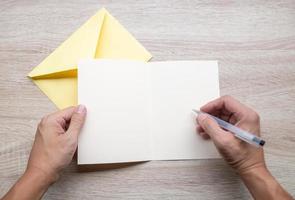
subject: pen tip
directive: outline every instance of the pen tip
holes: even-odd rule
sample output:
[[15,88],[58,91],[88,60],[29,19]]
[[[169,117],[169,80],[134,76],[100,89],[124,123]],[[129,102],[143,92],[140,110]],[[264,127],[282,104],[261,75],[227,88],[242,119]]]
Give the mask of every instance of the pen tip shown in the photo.
[[195,115],[199,115],[201,112],[195,109],[192,109],[192,111]]
[[200,114],[200,111],[196,110],[197,109],[192,109],[192,111],[196,114]]

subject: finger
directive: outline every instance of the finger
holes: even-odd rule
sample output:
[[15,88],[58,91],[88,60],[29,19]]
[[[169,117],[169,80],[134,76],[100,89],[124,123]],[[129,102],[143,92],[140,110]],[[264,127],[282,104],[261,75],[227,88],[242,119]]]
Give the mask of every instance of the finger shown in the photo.
[[197,133],[199,133],[204,132],[203,128],[199,125],[197,125],[196,128]]
[[238,120],[234,115],[234,113],[230,113],[232,114],[221,114],[219,117],[219,118],[232,124],[235,124]]
[[79,105],[75,110],[70,121],[69,127],[66,133],[71,137],[75,137],[77,138],[79,134],[81,129],[82,129],[86,116],[86,107],[83,105]]
[[69,107],[64,109],[51,114],[47,116],[48,122],[55,123],[57,123],[65,130],[63,131],[67,130],[67,123],[70,119],[74,112],[75,108],[76,107]]
[[71,118],[76,108],[77,107],[72,106],[64,109],[51,114],[50,117],[55,118],[60,118],[66,120],[64,121],[69,121]]
[[239,118],[241,118],[250,108],[247,107],[241,103],[237,100],[230,96],[223,96],[219,98],[212,101],[201,107],[201,110],[204,112],[209,113],[214,115],[217,111],[221,116],[222,114],[227,115],[234,115]]
[[201,132],[199,133],[202,138],[206,140],[210,139],[210,137],[207,133],[203,132]]
[[224,130],[222,130],[215,120],[208,115],[206,114],[201,114],[199,115],[198,116],[198,122],[200,126],[201,126],[205,133],[206,133],[214,140],[220,138],[218,137],[222,137],[227,134]]

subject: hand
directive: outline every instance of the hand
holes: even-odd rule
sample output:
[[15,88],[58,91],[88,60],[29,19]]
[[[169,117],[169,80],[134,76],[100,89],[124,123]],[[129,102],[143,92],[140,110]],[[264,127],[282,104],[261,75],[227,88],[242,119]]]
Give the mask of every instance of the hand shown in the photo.
[[[243,181],[251,193],[254,199],[286,199],[288,200],[293,199],[291,195],[287,193],[275,179],[267,169],[265,163],[263,149],[255,147],[237,138],[232,134],[227,131],[222,129],[213,118],[205,114],[200,114],[197,119],[199,125],[197,129],[201,136],[206,139],[211,138],[220,153],[228,164],[240,174]],[[220,98],[210,102],[202,107],[201,106],[201,111],[211,114],[239,127],[244,130],[252,133],[260,137],[260,122],[258,114],[255,111],[229,96],[224,96]]]
[[[265,168],[265,162],[264,158],[263,149],[255,147],[237,138],[232,134],[227,131],[220,128],[218,124],[209,116],[205,114],[198,115],[197,121],[199,125],[197,128],[198,131],[201,136],[206,139],[211,138],[220,153],[230,166],[236,170],[241,174],[255,168]],[[229,96],[224,96],[220,98],[210,102],[202,107],[201,106],[201,111],[205,112],[220,118],[244,130],[254,134],[260,137],[260,124],[259,115],[255,111],[248,107],[242,104],[235,99]]]
[[26,171],[2,199],[7,200],[17,199],[30,200],[41,199],[43,195],[51,184],[57,180],[62,169],[69,165],[77,148],[77,141],[79,133],[84,123],[86,115],[86,108],[82,105],[75,107],[71,107],[44,117],[39,124],[36,132],[35,139],[29,159]]
[[52,183],[57,180],[62,169],[69,165],[77,148],[77,144],[78,136],[83,125],[86,115],[86,108],[82,105],[76,107],[70,107],[44,117],[39,124],[37,130],[34,143],[32,148],[27,167],[27,171],[31,172],[38,171],[44,174],[51,179]]

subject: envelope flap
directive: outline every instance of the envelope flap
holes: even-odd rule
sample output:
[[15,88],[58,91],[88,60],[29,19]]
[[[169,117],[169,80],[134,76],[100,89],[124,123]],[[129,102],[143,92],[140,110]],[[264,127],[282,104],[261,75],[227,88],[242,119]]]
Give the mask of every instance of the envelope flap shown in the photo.
[[65,41],[54,51],[44,60],[36,67],[30,72],[28,76],[33,78],[34,77],[42,76],[47,74],[56,73],[64,71],[68,71],[77,68],[78,61],[82,58],[94,58],[96,52],[97,44],[98,42],[106,11],[105,9],[101,9],[84,24]]
[[99,41],[96,52],[95,57],[96,58],[122,59],[138,60],[143,61],[147,61],[151,59],[152,55],[133,37],[131,33],[126,30],[111,14],[106,11],[104,22],[103,27],[102,25]]
[[50,79],[52,78],[34,80],[34,82],[55,104],[60,110],[69,106],[73,106],[77,105],[77,78],[75,77],[64,77],[62,78],[58,78]]

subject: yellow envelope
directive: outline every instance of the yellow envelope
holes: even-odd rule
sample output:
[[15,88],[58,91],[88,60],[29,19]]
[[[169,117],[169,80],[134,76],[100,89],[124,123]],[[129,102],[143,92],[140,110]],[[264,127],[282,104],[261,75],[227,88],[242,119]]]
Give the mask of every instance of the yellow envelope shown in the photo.
[[28,74],[28,75],[33,81],[56,105],[60,109],[70,106],[77,105],[77,64],[80,59],[89,58],[102,58],[125,59],[148,61],[152,56],[114,17],[109,14],[107,10],[103,8],[94,15],[65,41],[43,61]]

